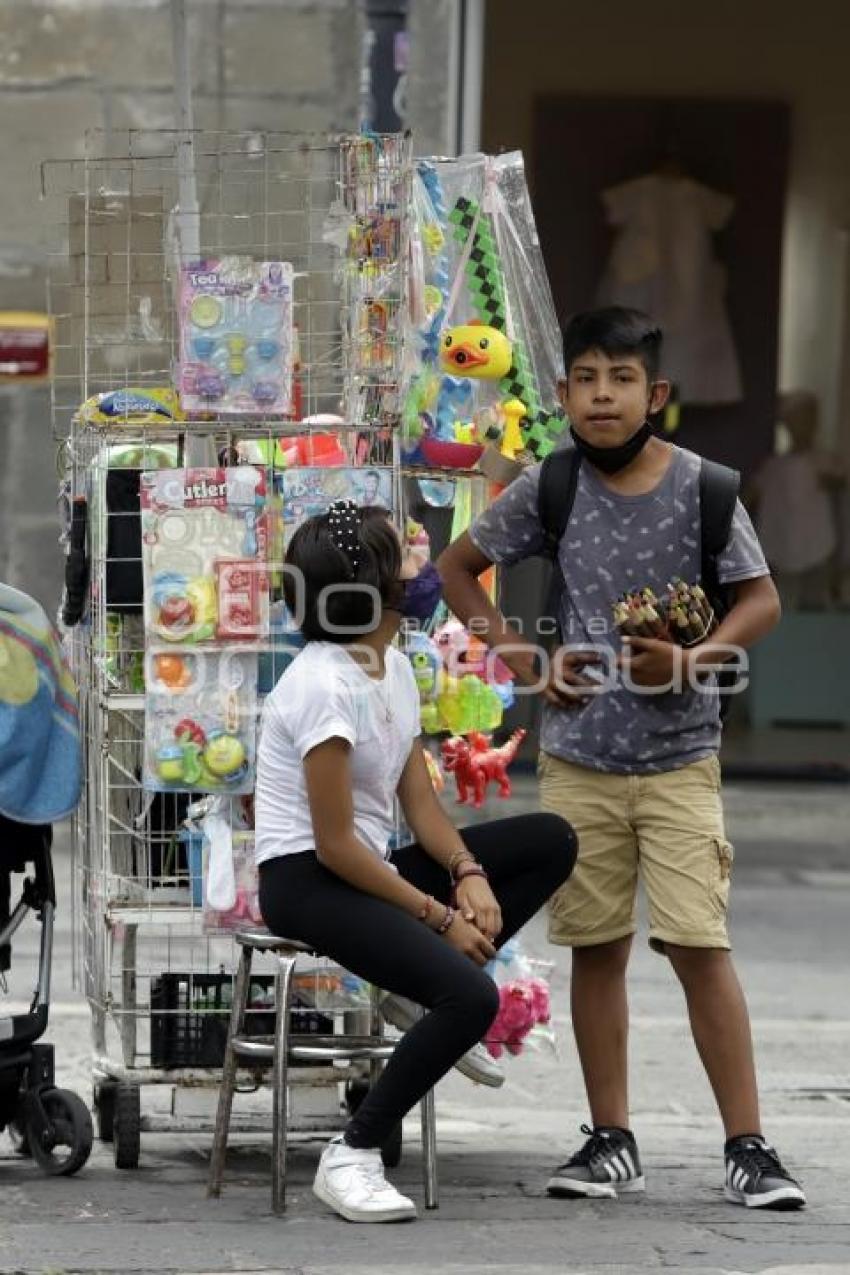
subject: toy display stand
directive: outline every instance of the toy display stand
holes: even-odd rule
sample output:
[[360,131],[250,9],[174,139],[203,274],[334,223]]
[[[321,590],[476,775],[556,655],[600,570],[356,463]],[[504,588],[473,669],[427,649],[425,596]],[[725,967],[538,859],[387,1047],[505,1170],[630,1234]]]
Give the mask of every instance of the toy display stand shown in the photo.
[[[520,165],[514,156],[483,164],[484,157],[414,169],[409,137],[365,135],[329,141],[286,135],[131,131],[125,137],[89,135],[84,158],[45,164],[41,183],[53,234],[47,290],[56,335],[51,419],[59,447],[68,570],[62,617],[80,694],[87,769],[83,798],[74,820],[74,971],[91,1009],[95,1103],[101,1137],[114,1144],[116,1165],[136,1167],[142,1129],[197,1127],[181,1109],[183,1090],[217,1086],[220,1073],[209,1043],[225,1020],[236,958],[231,920],[257,916],[247,853],[257,708],[297,649],[297,635],[287,632],[280,594],[282,554],[292,527],[339,496],[388,506],[402,523],[410,507],[452,511],[452,535],[459,534],[492,498],[492,476],[462,464],[451,440],[435,438],[429,455],[412,455],[404,422],[424,406],[414,387],[434,372],[433,338],[447,312],[452,274],[460,280],[457,320],[480,318],[487,296],[497,296],[488,321],[513,346],[497,394],[523,396],[515,422],[529,457],[546,451],[560,423],[550,413],[556,368],[547,321],[539,323],[541,266]],[[207,818],[223,820],[241,846],[232,914],[213,917],[203,890]],[[340,1127],[339,1070],[310,1068],[304,1092],[294,1090],[295,1127]],[[295,1013],[340,1016],[363,1012],[356,994],[319,963]],[[191,148],[199,212],[180,211],[187,145]],[[431,202],[421,217],[410,199],[417,180]],[[511,282],[530,262],[533,268],[521,287]],[[325,1079],[324,1106],[312,1092]],[[250,477],[251,493],[231,499]],[[175,504],[188,516],[169,521]]]
[[[200,876],[206,847],[186,823],[192,805],[217,800],[233,829],[250,822],[243,794],[251,787],[252,750],[236,751],[209,717],[210,699],[197,696],[152,749],[153,691],[179,693],[194,661],[230,660],[242,688],[221,710],[235,714],[230,735],[256,731],[255,706],[293,653],[285,633],[277,632],[280,558],[300,474],[304,515],[330,497],[328,486],[378,470],[382,499],[401,515],[402,482],[397,425],[411,160],[409,138],[393,136],[326,141],[282,134],[193,134],[199,213],[190,226],[178,211],[182,134],[159,132],[88,138],[85,158],[45,165],[42,185],[55,247],[49,262],[49,302],[57,339],[51,415],[59,447],[70,566],[79,570],[62,608],[67,642],[80,692],[86,771],[83,797],[73,824],[74,971],[91,1009],[95,1103],[100,1136],[113,1144],[118,1167],[136,1167],[143,1130],[198,1128],[198,1117],[186,1111],[188,1090],[217,1087],[236,956],[230,924],[206,911]],[[201,502],[219,500],[233,473],[261,477],[247,523],[218,508],[165,565],[147,550],[163,529],[145,522],[146,493],[177,486]],[[357,1079],[337,1067],[293,1071],[294,1128],[340,1128],[342,1082]],[[358,993],[319,962],[300,990],[295,1030],[365,1012]],[[221,274],[198,263],[236,263],[248,291],[217,293]],[[239,857],[239,909],[252,918],[250,859]],[[357,252],[333,233],[341,214],[362,231]],[[249,262],[264,263],[257,293]],[[285,287],[285,305],[263,290]],[[195,281],[187,284],[187,242]],[[209,526],[225,532],[207,544]]]

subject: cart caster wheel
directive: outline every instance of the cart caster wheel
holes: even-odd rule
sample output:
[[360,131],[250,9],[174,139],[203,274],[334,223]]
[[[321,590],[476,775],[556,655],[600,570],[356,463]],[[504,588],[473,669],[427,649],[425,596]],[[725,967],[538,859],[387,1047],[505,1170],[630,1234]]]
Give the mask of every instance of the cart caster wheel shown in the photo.
[[402,1126],[399,1122],[381,1148],[381,1157],[384,1167],[388,1169],[394,1169],[400,1164],[402,1157]]
[[113,1081],[106,1081],[95,1087],[93,1104],[94,1108],[98,1139],[105,1143],[112,1143],[114,1135],[115,1103],[116,1098],[117,1082]]
[[28,1140],[33,1158],[42,1170],[50,1176],[68,1176],[76,1172],[86,1163],[92,1149],[93,1137],[92,1123],[88,1108],[76,1094],[69,1090],[50,1088],[41,1092],[41,1102],[50,1125],[46,1139],[40,1139],[32,1129],[27,1129]]
[[116,1169],[136,1169],[139,1163],[140,1149],[141,1107],[139,1086],[126,1081],[119,1081],[115,1087],[113,1118],[113,1143],[114,1161]]
[[25,1124],[21,1118],[16,1118],[8,1124],[6,1131],[15,1153],[21,1158],[30,1158],[32,1154],[29,1142],[29,1138]]

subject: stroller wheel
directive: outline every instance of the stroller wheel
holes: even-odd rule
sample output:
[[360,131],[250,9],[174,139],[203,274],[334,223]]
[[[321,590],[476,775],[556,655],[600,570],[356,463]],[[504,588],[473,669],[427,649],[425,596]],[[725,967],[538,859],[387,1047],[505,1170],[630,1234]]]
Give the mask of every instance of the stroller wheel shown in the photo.
[[113,1147],[115,1167],[119,1169],[137,1169],[139,1161],[140,1153],[141,1107],[139,1086],[127,1081],[120,1081],[116,1087],[114,1101],[113,1130]]
[[27,1131],[24,1122],[19,1118],[15,1118],[7,1127],[6,1131],[15,1153],[21,1157],[29,1158],[32,1154]]
[[33,1158],[44,1172],[52,1176],[67,1176],[73,1174],[87,1161],[92,1148],[93,1134],[91,1118],[85,1103],[72,1091],[55,1088],[45,1090],[41,1095],[41,1102],[50,1125],[53,1146],[41,1141],[32,1131],[28,1130],[28,1140]]

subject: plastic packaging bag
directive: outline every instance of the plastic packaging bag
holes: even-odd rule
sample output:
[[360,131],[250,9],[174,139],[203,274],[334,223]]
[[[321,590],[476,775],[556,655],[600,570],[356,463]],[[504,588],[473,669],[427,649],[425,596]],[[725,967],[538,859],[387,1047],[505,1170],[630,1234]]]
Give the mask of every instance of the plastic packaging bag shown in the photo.
[[215,883],[211,876],[211,866],[214,866],[211,842],[205,835],[203,850],[203,928],[205,932],[233,932],[239,929],[265,927],[258,903],[259,880],[257,867],[254,858],[254,833],[249,831],[233,831],[231,837],[231,902],[223,895],[218,899],[213,888]]
[[506,1053],[517,1056],[528,1046],[556,1051],[557,1047],[555,1032],[551,1025],[550,984],[554,963],[528,957],[523,950],[520,937],[516,936],[501,949],[496,959],[484,967],[500,988],[500,1009],[484,1040],[485,1045],[492,1057],[499,1059]]
[[146,658],[146,715],[145,788],[156,791],[194,791],[230,794],[248,793],[253,789],[257,726],[257,687],[258,657],[256,652],[150,650]]
[[248,257],[232,256],[192,263],[180,271],[180,356],[179,379],[181,407],[189,413],[200,413],[284,415],[291,410],[293,362],[293,265],[280,261],[254,261]]
[[411,327],[402,404],[402,445],[407,463],[465,469],[483,462],[486,447],[511,465],[543,458],[555,445],[566,424],[557,398],[557,383],[563,372],[560,333],[539,245],[520,152],[494,157],[477,154],[450,160],[419,160],[412,197],[413,241],[422,249],[412,255],[409,310]]
[[148,471],[141,475],[142,547],[146,628],[150,641],[182,647],[240,641],[256,643],[267,635],[268,623],[267,532],[265,470],[248,465],[236,467]]

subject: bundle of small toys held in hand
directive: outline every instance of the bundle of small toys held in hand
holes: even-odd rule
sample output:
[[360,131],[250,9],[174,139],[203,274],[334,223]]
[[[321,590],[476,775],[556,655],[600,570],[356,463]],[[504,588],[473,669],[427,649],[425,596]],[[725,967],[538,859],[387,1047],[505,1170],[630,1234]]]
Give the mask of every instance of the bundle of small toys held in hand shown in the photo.
[[707,595],[699,584],[690,585],[675,578],[668,586],[668,592],[659,600],[651,588],[626,593],[613,606],[615,623],[624,637],[643,637],[672,642],[684,647],[695,645],[709,636],[717,626],[716,616]]

